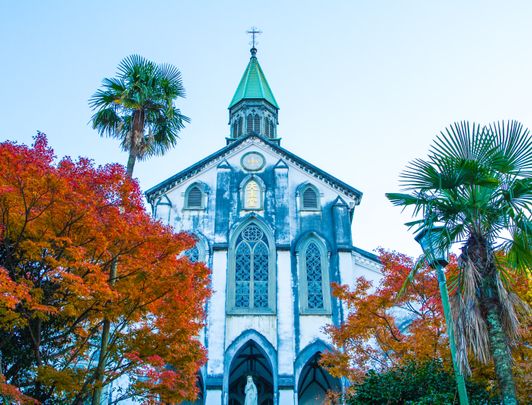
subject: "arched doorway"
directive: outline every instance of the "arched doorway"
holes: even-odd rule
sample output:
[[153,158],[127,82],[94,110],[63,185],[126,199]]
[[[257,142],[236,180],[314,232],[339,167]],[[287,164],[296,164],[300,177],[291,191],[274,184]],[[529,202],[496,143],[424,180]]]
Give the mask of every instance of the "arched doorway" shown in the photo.
[[331,376],[324,368],[320,366],[319,362],[321,355],[320,351],[311,357],[306,363],[301,372],[299,377],[298,388],[298,405],[324,404],[325,399],[328,391],[332,391],[341,392],[341,385],[339,380]]
[[273,381],[272,366],[268,358],[262,349],[252,340],[250,340],[242,346],[235,355],[231,363],[229,377],[229,405],[244,405],[245,399],[245,388],[247,380],[247,376],[252,376],[258,392],[258,405],[273,405],[274,401],[274,388]]

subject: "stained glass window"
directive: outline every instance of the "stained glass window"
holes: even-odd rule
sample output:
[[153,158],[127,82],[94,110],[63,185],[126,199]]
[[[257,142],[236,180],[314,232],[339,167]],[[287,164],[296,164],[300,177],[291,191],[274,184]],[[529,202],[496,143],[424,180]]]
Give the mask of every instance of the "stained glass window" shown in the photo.
[[307,247],[305,254],[305,258],[307,285],[307,300],[309,309],[324,309],[322,283],[322,264],[320,248],[312,241]]
[[195,263],[199,261],[199,251],[196,245],[194,247],[186,251],[185,254],[192,263]]
[[249,224],[242,232],[237,240],[235,254],[235,308],[268,308],[269,304],[268,298],[269,276],[269,256],[268,241],[262,230],[256,224]]

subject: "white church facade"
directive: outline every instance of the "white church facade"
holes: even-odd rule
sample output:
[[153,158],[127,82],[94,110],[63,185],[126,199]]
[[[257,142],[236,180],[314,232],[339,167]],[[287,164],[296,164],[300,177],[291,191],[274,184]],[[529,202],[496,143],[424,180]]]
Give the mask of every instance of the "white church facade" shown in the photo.
[[251,375],[257,388],[258,404],[315,404],[321,402],[327,390],[342,391],[343,382],[332,377],[318,363],[320,354],[330,348],[330,340],[324,332],[325,325],[341,323],[345,316],[345,307],[331,293],[331,282],[353,285],[357,277],[378,278],[379,264],[376,256],[353,246],[351,229],[355,210],[361,201],[362,193],[309,163],[280,146],[281,140],[277,133],[279,108],[256,57],[257,50],[252,47],[250,60],[229,107],[230,134],[226,146],[147,191],[146,195],[156,217],[180,231],[194,233],[198,243],[188,254],[191,260],[203,261],[212,269],[211,284],[213,293],[207,305],[206,327],[200,337],[208,352],[207,364],[202,368],[198,381],[201,394],[197,402],[203,404],[244,405],[246,380]]

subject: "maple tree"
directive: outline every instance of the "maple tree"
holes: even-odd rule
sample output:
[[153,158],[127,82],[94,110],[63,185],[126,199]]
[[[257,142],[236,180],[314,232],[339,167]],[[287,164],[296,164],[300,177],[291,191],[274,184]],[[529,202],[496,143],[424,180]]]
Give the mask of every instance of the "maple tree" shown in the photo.
[[[38,134],[32,147],[5,142],[0,145],[0,394],[20,403],[34,399],[44,403],[82,403],[90,397],[96,381],[97,354],[103,319],[112,321],[103,380],[104,386],[126,374],[130,384],[121,395],[140,398],[148,402],[159,400],[174,402],[195,398],[197,369],[205,362],[205,351],[197,338],[204,321],[204,304],[209,294],[209,271],[203,264],[190,262],[182,253],[196,243],[189,234],[176,234],[168,227],[154,220],[144,211],[140,189],[119,164],[95,168],[90,160],[65,158],[57,163],[44,135]],[[120,265],[113,283],[108,283],[111,266],[118,258]]]
[[[441,361],[444,368],[449,370],[452,366],[436,273],[429,267],[422,264],[406,289],[402,289],[415,264],[414,260],[406,255],[380,249],[379,256],[382,266],[382,277],[378,285],[374,286],[363,277],[357,278],[353,290],[344,285],[334,285],[334,293],[349,309],[346,321],[340,326],[329,325],[327,329],[336,349],[322,355],[322,363],[335,377],[347,377],[354,385],[354,389],[368,378],[368,373],[381,374],[405,367],[413,362],[421,364],[435,360]],[[518,383],[518,396],[526,399],[527,388],[530,384],[530,347],[522,342],[530,342],[530,330],[523,325],[522,341],[513,348],[516,379]],[[493,368],[473,361],[471,367],[471,380],[480,382],[493,389],[496,380]],[[521,297],[529,302],[531,298],[529,280],[525,277],[513,274],[514,283],[511,288]],[[458,273],[457,256],[451,255],[449,264],[446,268],[447,277],[452,281]]]

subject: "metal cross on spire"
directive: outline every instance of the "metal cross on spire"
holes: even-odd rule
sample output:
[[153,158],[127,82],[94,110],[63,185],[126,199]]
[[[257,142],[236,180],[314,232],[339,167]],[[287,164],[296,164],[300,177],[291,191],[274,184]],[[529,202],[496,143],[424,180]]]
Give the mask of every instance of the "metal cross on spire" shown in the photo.
[[252,40],[250,44],[252,45],[252,48],[255,48],[255,45],[259,42],[256,42],[255,36],[262,33],[262,31],[258,30],[258,28],[253,26],[253,27],[249,28],[251,29],[245,32],[252,35]]

